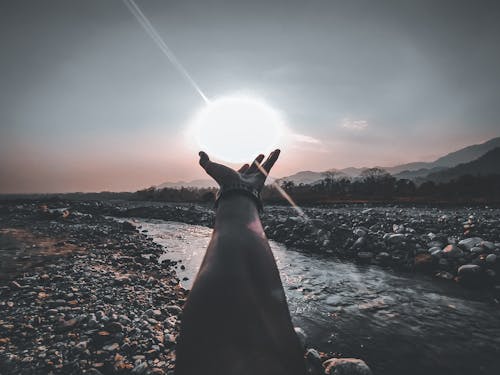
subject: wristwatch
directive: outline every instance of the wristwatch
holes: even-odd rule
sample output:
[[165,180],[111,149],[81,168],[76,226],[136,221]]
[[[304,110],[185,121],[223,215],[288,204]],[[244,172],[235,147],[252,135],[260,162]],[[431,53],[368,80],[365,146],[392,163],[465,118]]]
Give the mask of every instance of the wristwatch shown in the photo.
[[263,208],[262,202],[259,190],[258,190],[250,185],[240,182],[239,183],[235,183],[221,187],[217,193],[215,203],[215,208],[217,208],[220,200],[225,197],[232,195],[239,195],[237,194],[245,195],[249,197],[254,201],[258,208],[259,212],[262,212]]

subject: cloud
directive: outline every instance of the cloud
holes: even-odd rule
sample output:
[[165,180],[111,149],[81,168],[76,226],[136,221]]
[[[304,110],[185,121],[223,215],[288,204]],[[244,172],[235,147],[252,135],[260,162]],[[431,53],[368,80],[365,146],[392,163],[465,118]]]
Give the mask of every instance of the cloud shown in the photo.
[[300,143],[315,144],[321,144],[321,141],[313,137],[306,135],[296,133],[292,133],[291,136],[293,141]]
[[341,123],[341,126],[344,128],[355,131],[360,131],[366,129],[368,126],[368,122],[365,120],[355,120],[348,118],[344,118]]

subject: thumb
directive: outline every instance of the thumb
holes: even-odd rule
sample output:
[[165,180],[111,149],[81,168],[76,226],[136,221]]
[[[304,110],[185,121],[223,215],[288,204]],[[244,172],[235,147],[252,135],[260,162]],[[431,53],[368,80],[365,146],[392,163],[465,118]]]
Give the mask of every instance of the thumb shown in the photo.
[[200,158],[199,161],[200,166],[204,169],[207,170],[207,167],[210,162],[210,160],[208,156],[205,152],[201,151],[199,153]]
[[219,183],[217,173],[215,173],[215,167],[214,169],[215,164],[211,161],[210,161],[209,157],[204,151],[200,151],[199,154],[200,157],[199,162],[200,166],[205,170],[207,174],[213,178]]

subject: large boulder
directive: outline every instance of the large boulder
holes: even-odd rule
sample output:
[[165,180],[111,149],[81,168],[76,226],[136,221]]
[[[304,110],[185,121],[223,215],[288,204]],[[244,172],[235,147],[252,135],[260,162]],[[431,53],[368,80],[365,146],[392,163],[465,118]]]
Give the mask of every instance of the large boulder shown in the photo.
[[372,375],[372,371],[364,361],[360,359],[352,358],[333,358],[324,362],[323,365],[325,368],[325,374],[332,375]]

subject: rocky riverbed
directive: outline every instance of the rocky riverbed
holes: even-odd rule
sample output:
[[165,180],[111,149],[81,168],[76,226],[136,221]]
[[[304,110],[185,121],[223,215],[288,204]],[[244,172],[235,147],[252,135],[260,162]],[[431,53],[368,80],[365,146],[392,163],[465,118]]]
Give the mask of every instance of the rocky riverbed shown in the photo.
[[[53,200],[49,202],[8,202],[0,205],[0,373],[147,373],[172,373],[175,365],[175,343],[182,306],[187,294],[175,270],[180,264],[165,255],[165,249],[127,222],[121,223],[108,217],[162,219],[211,227],[215,213],[208,207],[199,205],[140,202],[73,202]],[[268,207],[262,218],[269,237],[292,248],[331,260],[344,258],[367,267],[374,265],[412,272],[428,273],[438,282],[475,287],[478,294],[487,291],[492,304],[498,304],[500,239],[500,210],[487,208],[434,208],[342,206],[325,208],[306,208],[303,215],[288,207]],[[364,369],[362,362],[337,360],[326,363],[331,374],[341,367]],[[322,373],[321,362],[332,355],[309,350],[307,356],[311,365]],[[305,287],[297,289],[302,294],[309,290]]]
[[[267,207],[262,217],[267,236],[290,247],[313,253],[325,254],[366,264],[375,264],[409,272],[420,272],[433,275],[436,279],[458,282],[467,287],[500,289],[500,209],[484,207],[464,208],[453,208],[394,206],[339,205],[326,208],[303,208],[303,215],[289,207]],[[209,207],[198,205],[174,205],[155,203],[135,203],[127,202],[122,204],[98,203],[88,203],[82,209],[103,211],[116,216],[149,218],[176,221],[207,226],[212,226],[214,214]]]

